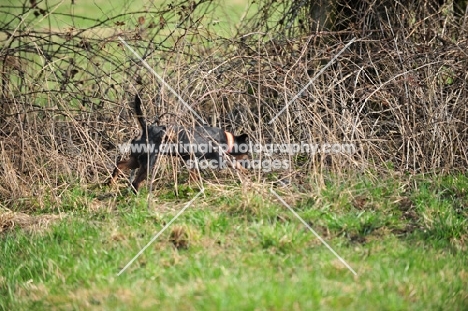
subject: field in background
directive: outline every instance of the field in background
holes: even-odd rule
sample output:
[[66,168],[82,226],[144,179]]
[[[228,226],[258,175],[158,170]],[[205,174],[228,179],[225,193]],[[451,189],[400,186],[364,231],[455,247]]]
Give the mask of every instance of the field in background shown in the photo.
[[[175,1],[166,1],[162,0],[150,1],[115,1],[111,2],[107,0],[83,0],[79,2],[69,1],[48,1],[49,9],[46,11],[44,2],[32,1],[37,3],[36,10],[30,10],[31,5],[26,4],[25,7],[19,6],[17,1],[7,0],[3,7],[4,13],[3,17],[6,21],[10,14],[21,16],[31,29],[40,30],[66,31],[71,28],[80,29],[86,29],[92,27],[109,19],[122,23],[127,23],[132,26],[138,26],[138,18],[128,19],[129,15],[144,15],[149,21],[153,19],[155,23],[159,23],[160,16],[164,16],[160,12],[170,11]],[[249,5],[247,0],[238,0],[225,2],[221,1],[212,6],[208,12],[210,16],[207,18],[205,26],[209,25],[216,29],[219,35],[225,35],[232,34],[233,29],[240,24],[241,19],[251,15],[255,13],[256,5]],[[175,23],[175,20],[168,20],[169,23]]]
[[[308,310],[312,309],[461,310],[468,309],[468,175],[468,107],[466,13],[463,17],[444,7],[436,9],[413,1],[388,7],[382,11],[370,0],[362,10],[354,12],[361,20],[345,29],[315,31],[306,17],[311,15],[303,2],[260,1],[248,6],[247,1],[194,1],[138,2],[86,0],[46,2],[25,1],[23,6],[12,0],[1,9],[0,22],[0,310],[71,309],[112,310]],[[146,188],[136,197],[130,192],[125,177],[113,188],[104,185],[120,156],[117,145],[130,141],[138,132],[132,109],[133,94],[140,91],[148,121],[162,115],[162,122],[192,126],[196,121],[187,108],[124,47],[117,37],[123,38],[209,123],[237,133],[248,133],[253,143],[348,143],[357,146],[356,154],[251,154],[253,160],[284,160],[291,164],[288,170],[266,171],[254,169],[243,175],[231,170],[207,170],[200,174],[206,192],[119,277],[116,273],[197,194],[202,184],[190,184],[187,171],[177,160],[164,158],[157,161],[152,195]],[[358,272],[355,278],[269,191],[271,187]],[[353,38],[357,39],[270,125],[269,121]]]

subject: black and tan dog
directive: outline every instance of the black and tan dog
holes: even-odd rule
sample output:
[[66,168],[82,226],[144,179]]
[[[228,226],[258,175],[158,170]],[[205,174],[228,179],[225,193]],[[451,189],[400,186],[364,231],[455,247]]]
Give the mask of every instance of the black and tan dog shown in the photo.
[[142,130],[142,135],[138,138],[133,139],[130,144],[130,154],[129,158],[118,162],[115,169],[112,174],[111,182],[115,181],[115,179],[121,171],[139,169],[132,183],[133,189],[136,193],[142,181],[146,179],[148,171],[152,170],[158,155],[163,155],[180,156],[189,166],[192,169],[203,161],[211,168],[221,168],[226,167],[226,156],[233,156],[235,160],[237,169],[242,167],[238,164],[247,159],[248,150],[247,145],[248,134],[244,134],[237,136],[220,128],[205,126],[198,126],[191,128],[185,128],[181,126],[160,126],[155,124],[147,125],[143,116],[141,108],[141,100],[138,94],[135,97],[134,107],[138,121]]

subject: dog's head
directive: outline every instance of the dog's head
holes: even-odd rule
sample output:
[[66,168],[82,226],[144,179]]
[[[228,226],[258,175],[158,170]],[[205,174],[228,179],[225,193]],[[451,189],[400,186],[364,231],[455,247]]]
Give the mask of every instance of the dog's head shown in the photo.
[[228,153],[235,156],[240,155],[247,155],[249,151],[249,147],[248,140],[249,136],[246,134],[242,134],[238,136],[232,135],[231,133],[227,132],[226,133],[226,134],[228,142]]

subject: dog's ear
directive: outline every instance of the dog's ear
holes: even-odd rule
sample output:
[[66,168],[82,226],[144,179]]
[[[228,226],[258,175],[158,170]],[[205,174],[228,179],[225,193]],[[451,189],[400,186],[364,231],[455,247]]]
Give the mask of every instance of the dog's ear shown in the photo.
[[139,93],[136,93],[134,99],[134,104],[137,105],[141,105],[141,99]]
[[137,119],[142,129],[145,129],[146,127],[146,123],[144,119],[143,114],[141,107],[142,101],[141,103],[141,99],[138,93],[135,96],[134,103],[134,107]]

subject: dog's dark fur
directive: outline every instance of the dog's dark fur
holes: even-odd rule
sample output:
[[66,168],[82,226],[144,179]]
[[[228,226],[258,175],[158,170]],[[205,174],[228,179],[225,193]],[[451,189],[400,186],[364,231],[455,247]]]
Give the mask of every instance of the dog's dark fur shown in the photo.
[[[177,155],[186,161],[193,159],[203,159],[220,161],[223,157],[223,153],[221,146],[232,145],[226,153],[238,160],[243,160],[247,159],[247,153],[242,153],[238,151],[241,144],[247,144],[248,134],[243,134],[239,136],[235,136],[219,128],[204,126],[199,126],[187,129],[180,126],[160,126],[155,124],[147,125],[143,116],[141,108],[141,100],[138,94],[135,97],[134,107],[142,132],[141,137],[132,140],[130,145],[152,145],[156,148],[150,154],[144,150],[140,149],[140,151],[133,150],[129,158],[118,162],[115,169],[112,174],[111,182],[114,181],[120,172],[128,169],[132,170],[139,169],[132,183],[134,191],[137,192],[142,181],[146,179],[147,173],[154,166],[158,154],[169,155]],[[204,144],[213,146],[210,151],[202,152],[197,147],[195,151],[186,149],[178,150],[176,153],[165,150],[160,150],[161,145],[170,143],[175,144],[191,144],[197,146]],[[229,142],[229,136],[234,138]]]

